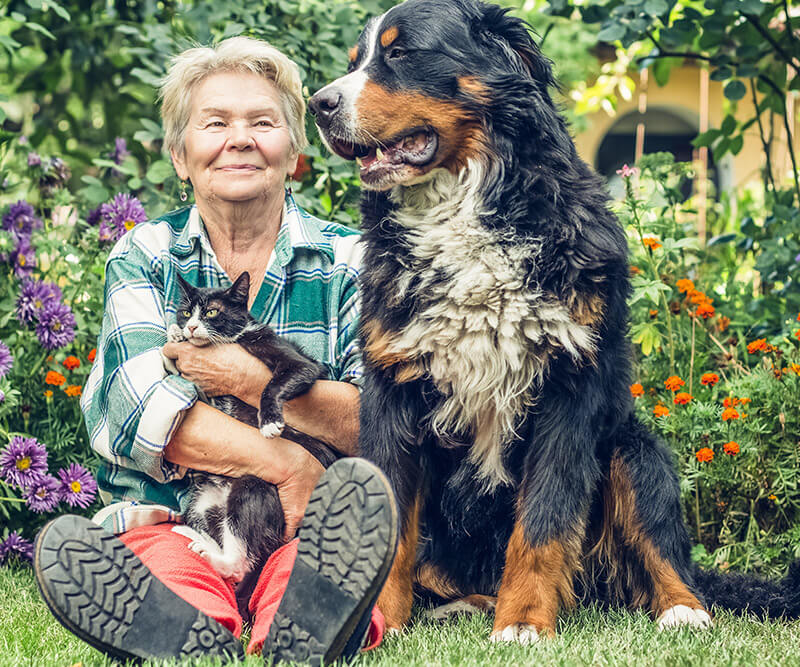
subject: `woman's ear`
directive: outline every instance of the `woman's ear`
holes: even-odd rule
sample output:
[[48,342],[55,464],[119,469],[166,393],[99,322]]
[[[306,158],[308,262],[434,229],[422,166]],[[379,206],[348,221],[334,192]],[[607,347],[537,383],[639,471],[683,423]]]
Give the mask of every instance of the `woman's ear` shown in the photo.
[[179,178],[184,181],[189,178],[188,169],[187,171],[183,152],[179,153],[174,148],[170,149],[170,154],[174,168]]
[[287,170],[287,176],[291,178],[294,173],[296,172],[300,154],[299,153],[295,153],[290,156],[288,163]]

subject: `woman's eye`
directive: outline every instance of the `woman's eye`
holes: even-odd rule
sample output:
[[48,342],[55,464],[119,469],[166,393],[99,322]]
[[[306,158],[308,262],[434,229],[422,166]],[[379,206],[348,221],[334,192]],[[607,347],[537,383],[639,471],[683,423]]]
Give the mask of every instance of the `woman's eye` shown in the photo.
[[212,121],[208,123],[209,128],[210,127],[223,127],[225,122],[221,121]]
[[188,310],[184,310],[180,312],[183,316],[188,318],[191,317],[191,312]]
[[258,127],[259,126],[268,127],[272,127],[273,125],[272,121],[266,120],[262,120],[257,122]]
[[206,311],[205,316],[209,318],[213,318],[217,316],[219,312],[218,309],[210,309]]

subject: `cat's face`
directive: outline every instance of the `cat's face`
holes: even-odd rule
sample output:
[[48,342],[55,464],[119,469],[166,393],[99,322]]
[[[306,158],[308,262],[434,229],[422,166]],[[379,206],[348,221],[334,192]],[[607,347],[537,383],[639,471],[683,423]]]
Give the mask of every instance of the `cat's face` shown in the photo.
[[195,288],[178,276],[179,283],[181,287],[181,300],[177,312],[177,323],[181,328],[184,338],[189,342],[197,346],[233,342],[246,326],[249,320],[247,302],[249,291],[249,273],[243,272],[230,288]]

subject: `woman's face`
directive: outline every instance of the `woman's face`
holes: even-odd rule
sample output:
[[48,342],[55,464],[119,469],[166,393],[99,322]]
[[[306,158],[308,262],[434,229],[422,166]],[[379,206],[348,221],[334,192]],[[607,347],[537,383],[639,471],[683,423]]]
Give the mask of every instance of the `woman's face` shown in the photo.
[[295,172],[298,156],[290,147],[290,135],[279,92],[272,82],[253,73],[225,72],[211,75],[202,80],[193,91],[191,113],[186,131],[184,154],[180,155],[173,151],[172,159],[180,179],[190,179],[198,201],[214,201],[243,202],[259,199],[283,198],[283,186],[286,176]]

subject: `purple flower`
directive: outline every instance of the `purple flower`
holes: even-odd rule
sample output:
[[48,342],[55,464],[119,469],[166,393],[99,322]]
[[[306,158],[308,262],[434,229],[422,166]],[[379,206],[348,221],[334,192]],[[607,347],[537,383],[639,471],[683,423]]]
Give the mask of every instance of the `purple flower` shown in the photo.
[[45,446],[33,438],[25,438],[21,436],[14,436],[7,447],[0,452],[0,471],[8,484],[24,487],[34,483],[47,473],[47,452]]
[[2,223],[2,228],[7,231],[12,232],[17,239],[30,236],[34,230],[42,227],[42,221],[36,217],[34,207],[25,200],[20,200],[10,206],[8,212],[3,216]]
[[53,283],[30,280],[24,280],[21,288],[20,295],[17,300],[16,317],[22,323],[27,324],[38,318],[41,311],[48,302],[55,301],[60,301],[63,296],[59,287]]
[[130,151],[127,148],[126,139],[119,137],[115,137],[115,147],[110,156],[113,161],[118,165],[122,164],[125,158],[130,155]]
[[20,278],[26,278],[31,276],[36,265],[36,255],[28,237],[23,236],[19,239],[17,247],[11,254],[11,259],[14,265],[15,275]]
[[10,561],[11,558],[16,558],[22,561],[33,561],[33,544],[29,541],[23,538],[15,531],[12,531],[4,541],[0,542],[0,564],[4,564]]
[[0,404],[2,404],[5,400],[5,394],[1,389],[0,391]]
[[66,346],[75,339],[75,318],[69,306],[58,301],[48,301],[39,313],[39,321],[36,328],[36,333],[40,342],[46,349],[51,350]]
[[54,156],[47,163],[43,165],[43,172],[39,179],[39,183],[42,194],[46,197],[52,196],[55,189],[64,186],[71,176],[71,171],[67,164],[60,158]]
[[33,482],[24,488],[22,494],[26,501],[27,507],[36,513],[49,512],[54,510],[61,500],[61,485],[58,479],[47,473],[39,479]]
[[[147,216],[141,203],[137,198],[126,193],[120,193],[115,196],[111,203],[101,205],[101,211],[103,219],[107,224],[106,229],[113,233],[113,240],[118,239],[137,224],[145,221]],[[102,235],[105,230],[101,221],[100,229],[101,240],[105,240]]]
[[41,166],[42,161],[40,156],[34,152],[30,152],[27,157],[27,163],[29,167],[36,167]]
[[94,499],[97,491],[97,485],[91,474],[82,466],[78,464],[72,463],[69,467],[58,471],[58,475],[61,481],[61,499],[71,506],[88,507]]
[[14,359],[8,347],[0,340],[0,379],[2,379],[12,367]]

